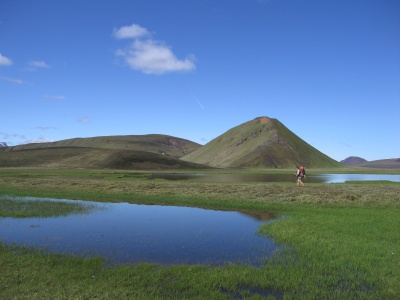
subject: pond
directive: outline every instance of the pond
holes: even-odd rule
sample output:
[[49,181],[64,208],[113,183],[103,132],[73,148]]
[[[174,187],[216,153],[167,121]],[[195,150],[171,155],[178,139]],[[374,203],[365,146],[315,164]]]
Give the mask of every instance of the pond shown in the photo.
[[[236,183],[245,182],[296,182],[296,177],[292,174],[200,174],[168,173],[154,173],[148,179],[181,180],[187,180],[207,182],[232,182]],[[316,175],[311,174],[306,176],[305,183],[343,183],[347,181],[387,181],[400,182],[400,174],[314,174]]]
[[[149,205],[140,205],[124,203],[103,203],[78,201],[84,205],[89,203],[95,207],[91,212],[82,214],[73,214],[61,217],[31,218],[0,218],[0,239],[7,244],[18,244],[46,249],[46,251],[79,255],[87,257],[96,256],[104,257],[108,264],[130,263],[145,262],[169,265],[176,264],[191,264],[224,265],[230,263],[247,264],[260,267],[266,259],[279,248],[272,240],[257,233],[258,229],[263,223],[272,221],[271,215],[259,213],[251,214],[229,211],[221,211],[184,207]],[[46,199],[29,198],[33,201],[50,200]],[[55,201],[69,201],[75,203],[79,200],[51,200]]]

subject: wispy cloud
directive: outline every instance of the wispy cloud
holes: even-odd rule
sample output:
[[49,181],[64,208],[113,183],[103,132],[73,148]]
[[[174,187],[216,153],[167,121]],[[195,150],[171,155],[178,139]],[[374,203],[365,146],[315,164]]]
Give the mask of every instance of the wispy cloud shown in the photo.
[[50,126],[35,126],[37,127],[33,127],[33,129],[41,130],[45,131],[43,130],[57,129],[56,127]]
[[9,66],[13,64],[12,60],[9,58],[5,56],[0,53],[0,66]]
[[1,135],[3,140],[7,140],[11,138],[24,139],[26,139],[26,136],[19,134],[12,134],[4,132],[0,132],[0,137]]
[[197,98],[193,91],[189,88],[190,91],[193,97],[199,106],[204,110],[206,109],[204,107]]
[[31,61],[28,63],[30,67],[35,68],[48,68],[50,67],[46,62],[42,61]]
[[[44,137],[32,138],[34,139],[27,140],[27,137],[24,135],[12,133],[0,132],[0,139],[2,142],[6,142],[8,146],[13,145],[25,144],[34,143],[39,143],[52,142],[52,140]],[[14,140],[15,141],[13,143],[12,140]]]
[[81,123],[86,123],[84,124],[89,123],[91,122],[89,118],[81,118],[83,119],[79,119],[78,122]]
[[0,77],[0,81],[1,80],[7,81],[14,84],[23,84],[24,82],[23,80],[19,79],[12,78],[6,77]]
[[41,137],[37,138],[34,138],[30,140],[29,140],[26,142],[27,144],[32,143],[43,143],[52,142],[52,140],[47,138]]
[[151,39],[151,35],[147,29],[136,24],[122,27],[114,30],[113,36],[118,39],[131,39],[135,40],[125,49],[120,49],[116,51],[116,56],[122,57],[129,66],[146,74],[161,74],[173,72],[187,72],[195,69],[195,58],[193,55],[189,55],[184,59],[178,59],[169,46],[162,42],[157,40]]
[[345,142],[340,142],[339,144],[342,146],[349,148],[353,146],[352,145]]
[[61,95],[44,95],[44,98],[50,100],[65,100],[66,98],[65,96]]

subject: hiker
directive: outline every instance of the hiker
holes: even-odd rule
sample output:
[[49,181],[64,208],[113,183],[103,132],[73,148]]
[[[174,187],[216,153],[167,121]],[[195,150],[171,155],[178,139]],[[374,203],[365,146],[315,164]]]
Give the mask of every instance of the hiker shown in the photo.
[[304,183],[302,182],[302,178],[305,177],[305,171],[304,166],[301,166],[300,169],[297,165],[296,167],[296,172],[294,174],[296,175],[297,179],[297,186],[304,186]]

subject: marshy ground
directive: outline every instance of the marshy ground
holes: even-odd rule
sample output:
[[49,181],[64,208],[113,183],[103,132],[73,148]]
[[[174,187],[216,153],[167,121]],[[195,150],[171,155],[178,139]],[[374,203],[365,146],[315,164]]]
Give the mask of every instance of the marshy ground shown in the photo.
[[[282,183],[241,183],[235,184],[217,183],[175,182],[160,180],[148,181],[146,173],[65,170],[61,171],[31,170],[5,170],[0,176],[0,195],[7,195],[152,204],[189,206],[230,210],[250,210],[271,211],[286,218],[263,226],[259,230],[286,246],[260,268],[240,265],[232,265],[221,267],[179,265],[170,267],[147,264],[126,265],[110,268],[105,267],[101,258],[87,259],[54,254],[47,254],[37,250],[1,244],[0,249],[1,287],[0,298],[23,299],[107,299],[111,298],[206,299],[255,299],[259,298],[284,299],[314,298],[325,299],[399,299],[400,273],[400,237],[398,230],[400,223],[400,183],[379,182],[332,184],[309,184],[304,188],[297,187],[294,182]],[[5,211],[5,205],[0,203],[0,211]]]

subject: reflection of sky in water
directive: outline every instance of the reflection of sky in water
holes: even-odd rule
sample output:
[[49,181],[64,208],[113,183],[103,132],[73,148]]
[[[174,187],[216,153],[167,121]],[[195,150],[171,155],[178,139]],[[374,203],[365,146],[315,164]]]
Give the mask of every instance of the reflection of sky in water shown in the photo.
[[[289,174],[182,174],[160,173],[156,173],[151,175],[150,179],[181,180],[188,180],[208,182],[285,182],[295,182],[296,178],[293,173]],[[343,183],[347,181],[358,181],[381,180],[400,182],[400,174],[314,174],[308,174],[305,181],[309,183]]]
[[250,264],[257,266],[262,264],[262,260],[270,256],[277,247],[269,238],[257,234],[257,230],[263,222],[238,212],[228,212],[182,207],[147,205],[138,205],[123,203],[97,203],[102,208],[88,214],[72,215],[65,217],[17,219],[11,218],[0,218],[0,239],[9,244],[14,243],[42,247],[50,251],[83,255],[87,256],[98,255],[117,263],[142,262],[150,262],[164,264],[175,264],[179,263],[220,265],[228,262]]
[[320,175],[316,175],[313,177],[321,179],[324,183],[342,183],[348,181],[387,181],[400,182],[400,175],[394,174],[322,174]]

